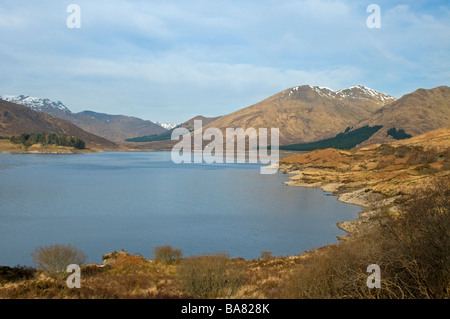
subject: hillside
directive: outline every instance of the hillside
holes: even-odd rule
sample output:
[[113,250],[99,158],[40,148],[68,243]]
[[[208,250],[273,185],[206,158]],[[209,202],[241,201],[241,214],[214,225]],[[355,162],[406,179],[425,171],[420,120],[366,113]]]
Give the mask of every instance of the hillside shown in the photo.
[[139,136],[164,133],[167,130],[161,126],[150,121],[134,117],[122,115],[112,115],[103,113],[99,113],[91,111],[85,111],[77,113],[73,113],[60,101],[55,102],[48,99],[41,99],[23,95],[17,96],[0,96],[0,100],[5,100],[14,103],[26,106],[35,111],[43,112],[48,114],[71,122],[82,129],[88,132],[118,143],[122,143],[125,139]]
[[398,130],[402,129],[408,134],[414,136],[444,127],[450,126],[450,87],[446,86],[441,86],[431,89],[419,89],[409,94],[405,95],[396,101],[383,107],[376,111],[373,115],[357,124],[355,128],[366,126],[382,125],[383,127],[370,138],[359,146],[365,146],[378,143],[384,143],[395,140],[387,134],[389,129],[395,128]]
[[220,129],[241,127],[245,129],[250,127],[257,128],[279,128],[281,145],[311,142],[333,137],[359,122],[369,117],[379,109],[395,99],[390,96],[359,85],[337,91],[315,86],[303,85],[283,91],[253,105],[221,117],[209,125],[204,125],[204,129],[211,127],[216,127]]
[[194,127],[194,120],[202,120],[203,125],[211,123],[221,117],[206,117],[199,115],[185,122],[178,125],[176,127],[161,134],[145,136],[136,137],[136,138],[127,139],[125,145],[129,149],[137,150],[156,151],[160,150],[167,151],[171,150],[178,141],[174,140],[171,140],[172,133],[174,129],[179,128],[186,128],[190,131],[193,131]]
[[118,143],[122,143],[125,139],[138,136],[156,134],[160,134],[168,131],[159,125],[147,120],[140,119],[140,118],[122,115],[112,115],[103,113],[99,113],[91,111],[84,111],[82,112],[73,114],[67,118],[69,120],[85,130],[97,135],[104,137],[108,137],[112,140]]
[[314,142],[297,144],[286,145],[278,147],[281,150],[304,151],[309,151],[317,149],[333,148],[342,149],[351,149],[369,138],[380,129],[383,127],[381,126],[376,126],[372,127],[364,126],[357,129],[349,131],[350,127],[344,132],[338,134],[334,137]]
[[108,149],[116,147],[116,144],[106,139],[85,131],[70,122],[50,115],[45,113],[34,111],[27,107],[2,100],[0,100],[0,136],[7,136],[20,135],[23,133],[53,133],[64,134],[76,137],[85,141],[88,148]]
[[[291,186],[308,187],[318,187],[334,193],[339,196],[338,200],[367,207],[385,207],[389,210],[396,210],[396,206],[405,195],[411,195],[418,190],[423,189],[434,179],[440,177],[450,176],[450,126],[408,139],[380,145],[378,144],[355,150],[349,150],[323,149],[286,157],[280,163],[280,170],[293,175],[286,184]],[[364,226],[371,226],[367,222],[377,222],[377,215],[382,211],[377,209],[361,214],[358,220],[340,224],[342,228],[351,233],[364,231]]]
[[[204,129],[212,127],[221,129],[224,133],[226,128],[279,128],[280,138],[280,145],[289,150],[309,150],[328,147],[343,148],[363,147],[368,145],[384,143],[413,136],[450,125],[450,87],[442,86],[432,89],[419,89],[398,99],[360,85],[337,91],[322,87],[303,85],[282,91],[258,103],[223,116],[209,118],[197,116],[177,126],[193,130],[193,120],[202,120]],[[155,123],[137,118],[123,115],[113,115],[88,111],[73,113],[60,102],[53,102],[47,99],[39,99],[26,96],[4,96],[0,98],[23,104],[34,110],[38,110],[69,121],[85,131],[122,145],[126,148],[142,150],[170,150],[175,142],[170,139],[173,130],[167,130]]]

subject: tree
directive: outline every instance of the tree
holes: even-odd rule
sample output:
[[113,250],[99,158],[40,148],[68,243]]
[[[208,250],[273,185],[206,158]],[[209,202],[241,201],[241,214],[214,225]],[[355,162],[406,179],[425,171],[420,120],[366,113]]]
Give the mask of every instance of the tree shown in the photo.
[[153,249],[153,256],[154,260],[162,262],[168,264],[172,263],[177,262],[182,258],[183,253],[181,249],[176,249],[170,246],[171,245],[166,245],[164,246],[158,246]]
[[67,266],[71,264],[76,264],[81,267],[86,264],[87,256],[83,251],[69,244],[68,245],[58,244],[55,244],[43,247],[38,247],[31,255],[33,259],[33,264],[39,269],[47,273],[52,277],[56,279],[64,279],[68,275],[66,272]]

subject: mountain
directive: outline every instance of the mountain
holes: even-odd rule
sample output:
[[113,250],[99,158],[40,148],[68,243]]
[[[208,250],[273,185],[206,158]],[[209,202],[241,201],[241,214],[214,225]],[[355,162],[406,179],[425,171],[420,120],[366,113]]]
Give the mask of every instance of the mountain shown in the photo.
[[77,126],[70,122],[48,114],[46,113],[35,111],[28,107],[22,105],[16,104],[2,100],[0,100],[0,136],[5,136],[20,135],[23,133],[53,133],[64,134],[76,137],[86,142],[87,147],[92,148],[98,148],[102,149],[115,148],[116,144],[106,139],[83,130]]
[[437,129],[450,126],[450,88],[447,86],[442,86],[431,89],[419,89],[411,93],[405,95],[399,99],[377,110],[373,115],[366,119],[355,125],[355,129],[368,125],[370,126],[381,125],[384,127],[359,146],[366,146],[371,144],[384,143],[394,141],[394,137],[390,135],[394,127],[396,132],[402,130],[407,135],[414,136],[428,132]]
[[26,106],[33,110],[43,112],[48,114],[71,122],[86,131],[117,143],[121,143],[128,138],[139,136],[164,133],[166,129],[150,121],[128,116],[120,115],[111,115],[89,111],[85,111],[77,113],[73,113],[60,101],[54,102],[48,99],[41,99],[23,95],[17,96],[0,96],[0,99]]
[[69,117],[69,120],[85,130],[104,137],[109,136],[110,139],[118,143],[122,143],[126,139],[137,136],[160,134],[166,132],[167,130],[160,126],[150,121],[134,117],[122,115],[112,115],[103,113],[99,113],[91,111],[83,111],[74,115],[76,116]]
[[178,124],[166,123],[162,123],[158,121],[155,121],[154,123],[166,129],[166,130],[170,130],[178,126],[176,125]]
[[287,89],[253,105],[221,117],[208,125],[203,124],[203,128],[216,127],[220,129],[241,127],[245,129],[250,127],[257,128],[279,128],[280,140],[280,145],[311,142],[333,137],[363,120],[368,118],[382,107],[395,100],[395,98],[360,85],[354,86],[337,91],[322,87],[305,85]]
[[186,128],[190,131],[193,131],[194,129],[194,121],[199,120],[201,120],[203,126],[206,126],[211,123],[221,118],[221,116],[213,117],[207,117],[200,115],[198,115],[188,120],[177,126],[177,128]]
[[54,102],[48,99],[41,99],[34,97],[23,95],[16,96],[4,95],[5,96],[0,96],[0,100],[4,100],[9,102],[26,106],[30,108],[35,111],[39,111],[58,117],[62,114],[67,113],[72,113],[61,101]]
[[206,117],[199,115],[163,133],[137,137],[133,138],[126,139],[126,141],[131,142],[145,142],[166,141],[170,141],[172,134],[173,130],[177,128],[186,128],[190,131],[194,130],[194,120],[202,120],[202,125],[206,125],[221,117]]

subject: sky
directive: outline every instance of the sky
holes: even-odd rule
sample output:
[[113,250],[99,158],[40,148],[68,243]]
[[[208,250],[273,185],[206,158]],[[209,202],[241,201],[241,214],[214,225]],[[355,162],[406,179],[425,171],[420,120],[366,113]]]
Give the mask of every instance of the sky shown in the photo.
[[[422,0],[415,1],[311,0],[178,0],[138,1],[116,0],[41,0],[0,0],[0,95],[28,95],[62,102],[75,113],[84,110],[134,116],[148,120],[179,124],[197,115],[212,116],[224,115],[254,104],[283,90],[299,85],[318,85],[337,90],[360,84],[398,98],[419,88],[432,88],[450,83],[450,1]],[[377,4],[380,10],[379,20],[372,20],[373,11],[367,12],[369,4]],[[67,10],[72,3],[80,9],[79,20],[73,20],[73,10]],[[379,22],[379,28],[368,28],[367,19]],[[79,28],[69,28],[68,21],[79,22]]]

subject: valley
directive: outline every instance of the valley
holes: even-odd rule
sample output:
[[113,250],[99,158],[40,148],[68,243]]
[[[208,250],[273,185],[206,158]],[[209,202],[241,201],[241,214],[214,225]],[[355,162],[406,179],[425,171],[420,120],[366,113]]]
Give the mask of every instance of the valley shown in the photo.
[[[319,188],[336,196],[339,201],[362,209],[355,219],[337,221],[336,226],[345,233],[336,236],[339,242],[288,256],[274,256],[271,251],[262,251],[260,257],[247,259],[221,254],[215,254],[180,257],[169,262],[155,258],[144,258],[141,253],[115,252],[104,255],[102,263],[90,263],[82,267],[84,290],[71,290],[43,271],[18,267],[0,266],[0,298],[235,298],[239,299],[292,298],[448,298],[448,270],[445,266],[446,251],[442,249],[448,241],[448,210],[450,167],[450,87],[443,86],[428,90],[420,89],[396,99],[362,86],[356,86],[335,92],[326,88],[300,86],[286,90],[256,104],[229,114],[211,118],[197,116],[179,125],[194,135],[194,120],[203,120],[203,129],[216,128],[223,132],[229,127],[280,127],[281,157],[277,170],[289,176],[285,186],[306,189]],[[77,119],[89,117],[95,125],[81,128],[70,121],[0,99],[0,152],[23,153],[67,154],[115,151],[109,157],[126,152],[137,152],[135,156],[151,155],[153,151],[171,151],[177,142],[170,139],[172,131],[161,128],[162,132],[145,131],[152,127],[146,121],[84,111]],[[383,290],[367,290],[365,266],[375,262],[383,269]],[[31,142],[48,138],[48,131],[67,140],[85,142],[86,149]],[[114,178],[120,177],[119,161],[102,162],[100,171],[114,169]],[[125,190],[118,191],[119,182],[102,203],[109,203],[111,192],[119,199]],[[192,285],[206,278],[212,284],[199,291]],[[20,143],[11,142],[24,134],[32,136]],[[277,210],[281,213],[290,199],[286,198]],[[203,190],[202,195],[217,186],[216,182]],[[79,189],[83,189],[86,181],[81,177]],[[224,276],[209,276],[217,271]],[[229,189],[246,184],[242,181]],[[57,104],[60,111],[67,112],[61,105]],[[148,194],[135,201],[140,203]],[[201,279],[194,274],[206,274]],[[258,183],[264,189],[268,184]],[[285,216],[278,221],[290,220]],[[272,201],[263,207],[271,207]],[[238,194],[249,194],[243,190]],[[155,205],[153,200],[147,207]]]

